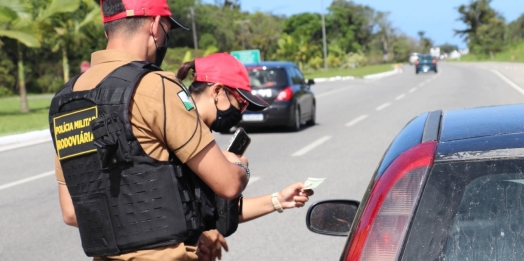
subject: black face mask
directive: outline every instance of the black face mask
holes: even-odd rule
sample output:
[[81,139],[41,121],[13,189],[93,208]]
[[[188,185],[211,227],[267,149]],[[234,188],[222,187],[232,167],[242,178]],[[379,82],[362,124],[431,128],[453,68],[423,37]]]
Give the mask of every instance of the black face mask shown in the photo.
[[215,131],[216,132],[226,132],[237,124],[239,123],[242,118],[242,115],[239,109],[235,108],[231,103],[230,106],[227,110],[223,111],[217,108],[217,117],[211,126],[211,130]]
[[168,46],[169,36],[163,27],[162,24],[159,24],[164,32],[165,34],[165,41],[164,45],[159,47],[155,40],[156,51],[156,55],[154,65],[160,67],[166,54]]

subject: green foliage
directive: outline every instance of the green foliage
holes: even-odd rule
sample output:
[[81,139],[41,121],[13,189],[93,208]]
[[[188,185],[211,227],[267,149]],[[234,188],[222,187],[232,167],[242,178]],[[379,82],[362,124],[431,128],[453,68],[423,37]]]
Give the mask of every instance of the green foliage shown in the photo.
[[393,52],[394,54],[393,61],[399,63],[408,61],[408,59],[413,49],[408,37],[404,36],[398,36],[400,37],[396,38],[394,43],[393,44]]
[[5,97],[12,96],[13,94],[11,90],[10,89],[0,85],[0,97]]
[[446,53],[448,54],[454,51],[459,50],[458,46],[446,43],[447,44],[444,44],[440,46],[439,46],[441,53]]
[[524,14],[522,14],[519,18],[509,24],[508,25],[508,40],[509,44],[513,44],[521,42],[524,40]]
[[16,87],[16,65],[12,61],[8,59],[8,55],[2,50],[0,50],[0,97],[11,96]]
[[[204,50],[194,50],[193,48],[185,47],[183,48],[169,48],[162,64],[162,69],[172,72],[176,72],[182,63],[186,61],[189,61],[195,58],[199,58],[204,56]],[[185,56],[189,54],[189,56]]]
[[300,14],[294,15],[285,20],[283,27],[283,32],[289,35],[291,35],[297,38],[305,36],[309,37],[314,40],[318,41],[322,39],[322,32],[321,15],[317,13],[304,13]]
[[199,45],[198,43],[199,48],[204,49],[206,49],[211,46],[218,46],[218,44],[216,40],[212,34],[208,33],[205,33],[201,35],[199,41],[198,39]]
[[462,30],[455,30],[455,34],[462,36],[468,44],[470,51],[476,54],[490,54],[493,58],[493,53],[500,51],[504,48],[506,30],[505,23],[502,17],[490,6],[492,0],[477,0],[472,2],[468,5],[463,5],[459,6],[458,11],[460,15],[459,20],[466,24],[467,28]]

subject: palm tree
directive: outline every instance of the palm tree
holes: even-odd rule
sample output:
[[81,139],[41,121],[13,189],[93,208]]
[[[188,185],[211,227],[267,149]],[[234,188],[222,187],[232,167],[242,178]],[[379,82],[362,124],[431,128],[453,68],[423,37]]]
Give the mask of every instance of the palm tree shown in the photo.
[[32,48],[39,48],[41,45],[41,26],[43,22],[58,13],[68,12],[72,12],[79,7],[74,5],[75,1],[67,0],[53,0],[43,9],[39,9],[22,0],[0,1],[0,37],[6,37],[17,41],[17,48],[16,52],[18,56],[18,84],[20,92],[21,108],[21,112],[25,113],[30,111],[27,102],[27,95],[25,83],[25,77],[23,53],[23,49],[27,47]]
[[[68,52],[71,47],[79,49],[83,45],[85,45],[91,41],[86,35],[84,29],[89,25],[98,23],[102,25],[100,17],[100,7],[91,0],[82,0],[82,2],[85,6],[87,10],[87,15],[79,15],[78,11],[74,13],[69,13],[62,16],[47,20],[45,26],[47,29],[47,33],[54,36],[48,38],[51,44],[53,52],[61,51],[62,55],[63,77],[64,82],[69,81],[69,75],[70,69],[68,56]],[[77,3],[77,10],[81,4],[79,0],[72,0],[71,2]]]
[[18,57],[18,85],[20,93],[21,103],[21,112],[25,113],[29,111],[26,92],[25,81],[23,57],[23,46],[32,48],[36,48],[40,47],[39,33],[34,23],[30,21],[30,15],[27,11],[27,7],[18,2],[6,1],[2,1],[0,4],[0,37],[5,37],[13,39],[17,41],[16,50]]

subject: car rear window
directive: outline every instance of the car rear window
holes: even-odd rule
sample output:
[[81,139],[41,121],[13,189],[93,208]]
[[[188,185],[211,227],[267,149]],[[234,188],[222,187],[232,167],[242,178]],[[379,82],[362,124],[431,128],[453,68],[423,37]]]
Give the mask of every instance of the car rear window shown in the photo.
[[431,61],[434,59],[430,56],[424,55],[422,56],[423,55],[419,56],[419,60],[424,61]]
[[247,68],[250,80],[252,87],[259,88],[268,88],[275,87],[280,88],[288,86],[287,81],[286,71],[282,68],[253,67],[249,67],[251,68]]
[[521,260],[524,255],[524,175],[522,171],[524,167],[524,160],[497,160],[466,162],[438,163],[433,168],[422,195],[401,260],[473,260],[477,261],[488,260]]

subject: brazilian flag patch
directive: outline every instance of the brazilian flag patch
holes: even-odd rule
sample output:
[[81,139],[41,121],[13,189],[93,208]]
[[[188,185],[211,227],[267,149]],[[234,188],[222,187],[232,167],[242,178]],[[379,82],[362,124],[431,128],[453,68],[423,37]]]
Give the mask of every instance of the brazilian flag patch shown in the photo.
[[191,102],[186,92],[182,90],[183,91],[178,92],[178,96],[181,100],[185,107],[187,111],[190,111],[195,108],[194,107],[193,103]]

